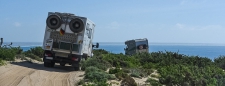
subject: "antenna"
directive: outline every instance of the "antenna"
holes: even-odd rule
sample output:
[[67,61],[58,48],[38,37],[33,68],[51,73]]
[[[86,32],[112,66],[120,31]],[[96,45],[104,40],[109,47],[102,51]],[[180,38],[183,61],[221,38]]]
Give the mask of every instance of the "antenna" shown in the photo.
[[3,42],[3,38],[1,38],[0,46],[0,48]]

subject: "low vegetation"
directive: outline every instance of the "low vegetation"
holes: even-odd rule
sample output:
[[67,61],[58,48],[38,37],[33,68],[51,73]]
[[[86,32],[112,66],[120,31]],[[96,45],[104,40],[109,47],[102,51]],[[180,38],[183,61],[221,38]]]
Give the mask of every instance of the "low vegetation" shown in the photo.
[[32,48],[30,50],[23,52],[23,50],[19,47],[1,47],[0,50],[0,65],[5,65],[6,63],[6,61],[13,61],[17,58],[18,59],[26,60],[28,59],[24,57],[26,57],[37,60],[38,61],[42,61],[42,59],[41,59],[43,56],[43,49],[40,48],[42,47],[38,47]]
[[[106,81],[112,80],[116,80],[120,82],[120,85],[137,86],[137,84],[133,78],[147,78],[146,83],[156,86],[166,85],[171,86],[221,86],[225,85],[225,56],[221,56],[212,60],[208,58],[204,57],[194,56],[189,56],[177,53],[178,52],[160,52],[162,51],[157,52],[145,53],[137,54],[132,56],[128,56],[123,54],[118,54],[110,53],[102,49],[97,49],[93,51],[94,55],[93,57],[81,62],[81,69],[85,72],[84,79],[80,81],[79,85],[88,86],[106,86],[111,85]],[[28,57],[40,61],[43,56],[43,50],[39,47],[32,48],[24,53],[20,47],[13,47],[11,48],[0,48],[0,65],[5,65],[7,61],[12,61],[16,59],[14,58],[27,59],[24,57]],[[157,75],[152,75],[152,73],[157,70]]]
[[[217,58],[213,61],[210,59],[205,57],[193,56],[189,56],[177,53],[178,52],[160,52],[162,51],[157,52],[147,53],[137,54],[132,56],[128,56],[121,54],[113,54],[101,49],[97,50],[94,50],[94,57],[89,59],[100,59],[101,61],[96,64],[101,64],[100,62],[104,62],[106,63],[108,62],[114,68],[110,68],[108,73],[110,74],[114,74],[118,80],[122,80],[121,84],[125,82],[130,84],[132,83],[128,81],[136,82],[132,81],[133,77],[140,78],[147,77],[156,70],[158,71],[158,75],[152,75],[150,76],[158,79],[154,79],[150,78],[146,80],[146,83],[149,83],[154,86],[168,85],[189,86],[221,86],[225,84],[225,73],[223,69],[225,68],[225,56],[221,56]],[[129,78],[130,76],[129,80],[124,80]],[[131,86],[135,86],[135,84],[133,85],[129,85]]]

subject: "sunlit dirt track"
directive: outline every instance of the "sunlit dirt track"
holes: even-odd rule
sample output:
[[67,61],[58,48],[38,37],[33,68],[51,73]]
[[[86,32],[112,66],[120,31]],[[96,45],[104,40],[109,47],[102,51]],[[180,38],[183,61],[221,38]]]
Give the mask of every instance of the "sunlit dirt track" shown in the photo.
[[74,86],[76,85],[74,84],[84,77],[79,77],[85,73],[81,71],[74,71],[72,67],[70,66],[66,66],[64,67],[57,65],[53,68],[47,68],[43,66],[43,63],[33,63],[25,62],[21,61],[23,62],[14,62],[5,66],[0,66],[0,86]]

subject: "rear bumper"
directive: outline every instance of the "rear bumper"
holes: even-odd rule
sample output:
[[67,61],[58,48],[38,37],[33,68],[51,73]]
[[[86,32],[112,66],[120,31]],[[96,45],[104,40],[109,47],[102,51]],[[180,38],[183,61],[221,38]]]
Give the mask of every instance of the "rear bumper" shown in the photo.
[[49,62],[62,63],[67,63],[72,64],[81,62],[80,61],[82,56],[78,55],[76,55],[76,59],[69,58],[67,57],[68,58],[62,57],[57,57],[59,56],[53,57],[46,57],[44,58],[44,62]]
[[77,56],[77,58],[76,56],[77,60],[72,60],[72,58],[58,57],[54,57],[53,60],[54,61],[57,63],[69,63],[70,64],[75,63],[79,63],[81,59],[82,56]]

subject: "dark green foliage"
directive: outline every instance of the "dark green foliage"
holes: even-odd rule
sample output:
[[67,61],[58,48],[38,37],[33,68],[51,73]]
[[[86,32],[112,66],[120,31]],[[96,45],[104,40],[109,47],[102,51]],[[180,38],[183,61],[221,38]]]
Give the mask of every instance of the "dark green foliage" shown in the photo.
[[134,68],[140,66],[140,62],[139,62],[138,58],[136,58],[133,56],[128,56],[121,54],[102,54],[102,59],[107,61],[112,65],[115,67],[119,66],[120,67],[125,68],[123,67]]
[[151,78],[148,78],[146,81],[146,82],[151,84],[153,86],[162,86],[162,84],[158,83],[160,82],[156,80]]
[[22,53],[26,55],[24,56],[37,60],[38,61],[42,61],[41,57],[42,59],[43,57],[44,50],[40,47],[36,47],[32,48],[29,50]]
[[34,59],[38,61],[42,61],[42,59],[41,58],[37,56],[32,53],[29,53],[25,55],[28,57]]
[[129,75],[126,73],[121,71],[116,73],[115,72],[116,79],[117,77],[120,81],[121,80],[127,77]]
[[221,68],[225,70],[225,56],[221,56],[219,57],[214,59],[214,61],[215,65],[216,65]]
[[32,48],[29,50],[25,52],[23,52],[27,55],[32,53],[33,54],[39,57],[39,58],[43,58],[43,56],[44,50],[40,47],[36,47]]
[[120,68],[110,68],[109,70],[109,74],[115,74],[119,72],[123,72],[122,71]]
[[102,70],[97,68],[98,67],[89,66],[91,67],[87,67],[85,70],[85,78],[91,81],[92,82],[97,82],[104,81],[105,82],[110,79],[115,79],[115,77],[114,77],[110,74],[109,74]]
[[18,52],[16,48],[0,48],[0,58],[3,60],[11,61],[15,60],[15,56]]
[[132,69],[130,69],[131,73],[130,76],[139,78],[147,76],[147,74],[148,73],[144,72],[144,69],[136,68]]
[[[159,51],[161,52],[143,53],[138,54],[131,56],[127,56],[122,54],[118,54],[106,53],[99,55],[98,57],[108,62],[115,67],[121,67],[124,69],[128,69],[130,70],[126,72],[130,72],[132,77],[142,77],[146,75],[151,75],[149,74],[153,73],[153,69],[157,70],[160,75],[159,82],[160,84],[169,85],[182,85],[180,86],[195,85],[197,86],[202,85],[220,85],[224,84],[224,82],[225,72],[220,68],[225,68],[224,63],[225,65],[225,57],[223,56],[220,57],[215,59],[213,63],[209,58],[204,57],[194,56],[189,56],[181,54],[179,54],[176,52],[163,52]],[[127,76],[125,72],[124,71],[120,72],[122,71],[116,73],[117,70],[113,69],[110,69],[110,73],[114,74],[115,72],[115,76],[119,79],[123,79]],[[136,68],[139,70],[137,71],[131,71],[132,68]],[[102,51],[100,52],[104,52],[106,51]]]
[[137,84],[133,78],[129,76],[127,76],[122,80],[121,85],[122,86],[137,86]]
[[17,47],[11,47],[11,48],[16,54],[20,54],[24,51],[19,47],[21,46]]
[[103,49],[93,49],[93,52],[94,56],[100,56],[102,54],[108,54],[109,52]]
[[18,58],[16,59],[27,60],[27,57],[26,59],[24,54],[18,54],[14,57]]
[[98,82],[98,81],[91,84],[90,83],[86,84],[82,84],[82,86],[111,86],[109,84],[104,81],[100,81]]
[[83,70],[84,70],[88,67],[93,66],[106,71],[107,69],[108,68],[112,66],[107,62],[107,61],[93,57],[94,58],[89,58],[89,59],[83,62],[82,61],[81,68]]
[[0,58],[0,66],[5,65],[6,65],[5,61]]
[[85,81],[84,80],[80,80],[77,84],[78,85],[84,85],[85,83]]

